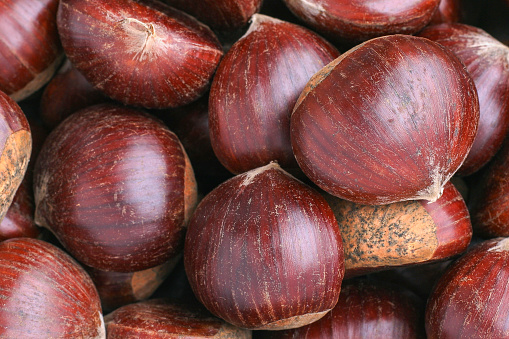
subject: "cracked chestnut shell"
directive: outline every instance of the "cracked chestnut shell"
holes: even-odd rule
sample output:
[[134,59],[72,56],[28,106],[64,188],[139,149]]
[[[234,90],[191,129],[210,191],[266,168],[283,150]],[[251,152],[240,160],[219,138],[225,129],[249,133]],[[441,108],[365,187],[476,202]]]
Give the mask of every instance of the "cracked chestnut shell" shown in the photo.
[[282,329],[299,327],[320,319],[336,305],[344,273],[343,250],[341,238],[332,210],[320,194],[282,170],[275,162],[268,165],[252,170],[228,180],[209,193],[199,204],[189,223],[184,250],[184,262],[190,285],[198,299],[215,315],[239,327],[251,329]]
[[127,104],[149,108],[163,108],[180,106],[189,103],[204,94],[222,55],[222,48],[213,32],[206,26],[187,14],[172,8],[158,1],[146,0],[141,1],[125,0],[64,0],[59,3],[57,19],[58,28],[65,53],[72,63],[94,87],[99,89],[112,98]]
[[60,338],[64,337],[73,338],[106,338],[105,330],[99,297],[94,285],[88,275],[78,263],[59,248],[40,240],[25,238],[8,239],[0,243],[0,326],[3,338]]
[[159,265],[180,254],[183,244],[186,223],[196,203],[197,196],[195,179],[189,160],[176,135],[157,119],[133,109],[110,104],[102,104],[76,112],[59,125],[47,138],[37,160],[34,172],[35,218],[36,223],[51,230],[67,250],[78,260],[88,266],[107,271],[130,272],[143,270]]
[[443,46],[424,38],[405,35],[391,35],[370,40],[348,51],[316,73],[307,85],[297,102],[291,117],[291,138],[294,154],[302,170],[313,182],[332,195],[361,204],[385,204],[407,200],[425,200],[434,201],[440,197],[445,184],[461,166],[472,146],[477,130],[479,118],[479,103],[474,83],[464,66],[454,55]]

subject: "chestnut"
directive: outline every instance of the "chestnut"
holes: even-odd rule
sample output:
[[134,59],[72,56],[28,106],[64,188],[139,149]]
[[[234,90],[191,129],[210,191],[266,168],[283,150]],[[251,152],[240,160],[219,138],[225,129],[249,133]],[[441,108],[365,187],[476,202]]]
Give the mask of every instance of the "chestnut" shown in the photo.
[[284,0],[286,4],[293,13],[307,24],[331,39],[346,42],[358,42],[381,36],[395,34],[412,34],[418,32],[430,22],[441,0],[421,0],[387,1],[345,0]]
[[180,254],[183,246],[185,226],[196,204],[197,192],[193,171],[188,158],[178,138],[160,120],[134,109],[112,104],[99,104],[74,113],[60,124],[48,137],[37,160],[34,172],[34,189],[36,206],[35,217],[36,223],[51,230],[68,251],[83,264],[102,270],[122,272],[131,272],[143,270],[159,265]]
[[509,279],[509,238],[496,238],[479,243],[451,265],[438,281],[433,290],[426,307],[425,324],[428,338],[507,338],[509,327],[507,320],[509,316],[509,298],[507,286]]
[[461,0],[441,0],[438,8],[432,18],[429,24],[434,25],[444,23],[455,23],[460,21],[462,8],[461,4]]
[[234,44],[222,60],[212,83],[209,100],[209,121],[211,142],[215,153],[222,164],[235,175],[267,164],[271,161],[276,161],[284,168],[294,174],[298,167],[291,148],[290,135],[290,115],[299,95],[313,74],[338,56],[339,52],[331,45],[313,32],[297,25],[259,14],[255,14],[248,30],[244,36]]
[[0,174],[0,221],[3,219],[7,211],[13,200],[14,196],[20,185],[27,169],[31,153],[32,145],[32,139],[29,125],[24,113],[16,102],[0,90]]
[[56,22],[56,16],[59,0],[19,0],[13,1],[1,0],[0,5],[0,37],[1,63],[0,90],[6,93],[15,101],[21,101],[35,92],[48,82],[58,68],[64,56],[60,42]]
[[126,104],[151,108],[163,108],[180,106],[192,102],[205,93],[222,55],[222,48],[213,32],[209,28],[192,17],[184,13],[155,0],[63,0],[58,3],[57,24],[64,51],[71,62],[93,86],[112,98]]
[[217,187],[200,202],[189,223],[184,250],[184,262],[189,282],[197,298],[210,312],[236,326],[249,329],[287,329],[306,325],[321,318],[337,304],[344,271],[343,249],[340,233],[333,213],[326,201],[319,193],[290,175],[275,162],[233,177]]
[[106,328],[108,333],[108,339],[145,338],[157,339],[176,338],[184,338],[233,339],[251,339],[251,331],[238,328],[213,316],[202,307],[161,299],[154,299],[124,306],[112,312],[105,317]]
[[445,184],[461,166],[473,144],[479,120],[479,104],[474,82],[461,62],[446,48],[428,39],[406,35],[391,35],[370,40],[344,53],[313,76],[300,96],[291,115],[291,142],[296,159],[304,173],[317,185],[332,195],[361,204],[385,204],[408,200],[421,200],[436,201],[442,193]]
[[467,207],[461,195],[450,182],[445,185],[443,194],[438,200],[432,203],[425,201],[408,201],[379,206],[357,204],[331,196],[324,195],[335,214],[342,236],[345,255],[345,276],[349,277],[399,266],[420,264],[444,259],[463,253],[467,248],[472,237],[472,228]]
[[0,329],[4,338],[100,338],[106,338],[105,330],[99,297],[94,285],[85,271],[67,254],[53,245],[40,240],[25,238],[17,238],[0,242]]
[[503,44],[482,29],[464,24],[442,24],[429,27],[422,31],[419,35],[441,44],[450,50],[464,63],[476,86],[479,99],[480,115],[478,131],[471,149],[467,157],[456,174],[466,176],[477,171],[489,161],[499,149],[509,130],[509,47]]

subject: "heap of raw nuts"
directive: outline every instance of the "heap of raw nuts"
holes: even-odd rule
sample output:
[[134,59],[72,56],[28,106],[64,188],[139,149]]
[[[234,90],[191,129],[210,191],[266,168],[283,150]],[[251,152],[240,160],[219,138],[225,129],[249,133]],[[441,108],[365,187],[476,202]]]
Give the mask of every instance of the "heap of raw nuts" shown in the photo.
[[207,0],[0,0],[0,167],[0,338],[13,338],[403,338],[509,338],[509,164],[509,142],[504,142],[509,130],[509,47],[499,40],[509,41],[509,4],[504,0],[409,0],[403,1],[315,0]]

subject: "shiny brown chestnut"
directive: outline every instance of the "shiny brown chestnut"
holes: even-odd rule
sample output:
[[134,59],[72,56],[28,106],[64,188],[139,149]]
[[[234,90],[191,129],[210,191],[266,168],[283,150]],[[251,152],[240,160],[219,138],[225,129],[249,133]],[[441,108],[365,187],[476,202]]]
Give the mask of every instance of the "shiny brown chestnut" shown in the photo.
[[58,68],[64,56],[59,39],[56,22],[56,16],[59,0],[1,0],[0,5],[0,48],[1,52],[0,63],[2,71],[0,77],[0,90],[6,93],[15,101],[21,101],[35,92],[48,82]]
[[52,79],[45,88],[42,94],[40,101],[39,115],[41,120],[48,128],[53,129],[68,116],[78,110],[86,107],[105,102],[109,99],[98,90],[94,88],[76,68],[66,59],[56,75]]
[[418,32],[428,24],[439,6],[440,0],[401,0],[379,1],[353,0],[284,0],[286,4],[293,13],[307,24],[331,39],[349,42],[358,42],[381,36],[395,34],[412,34]]
[[349,277],[370,272],[385,270],[392,267],[420,264],[444,259],[463,253],[469,244],[472,237],[472,228],[467,207],[462,197],[450,182],[445,185],[443,194],[438,200],[432,203],[425,201],[408,201],[379,206],[375,205],[361,205],[327,195],[326,199],[334,212],[342,235],[345,258],[345,276]]
[[64,337],[73,338],[106,338],[102,312],[98,294],[89,276],[71,257],[61,250],[50,244],[40,240],[25,238],[8,239],[0,243],[0,325],[3,338],[60,338]]
[[36,223],[51,230],[70,253],[85,265],[108,271],[129,272],[139,271],[159,265],[180,253],[184,239],[185,225],[196,203],[197,196],[195,179],[189,160],[177,137],[161,121],[134,109],[111,104],[100,104],[74,113],[63,122],[49,135],[37,160],[34,175],[34,189],[36,205],[35,218]]
[[222,31],[232,31],[240,28],[248,22],[252,15],[259,11],[263,0],[162,0],[167,4],[188,13],[192,15],[215,30]]
[[462,24],[441,24],[426,28],[419,35],[441,44],[450,50],[464,63],[476,86],[479,99],[480,111],[480,117],[478,131],[471,149],[465,161],[456,174],[466,176],[477,171],[489,161],[500,148],[509,130],[509,47],[503,44],[480,28]]
[[361,204],[385,204],[408,200],[423,200],[434,201],[440,197],[444,185],[460,167],[472,146],[479,122],[479,103],[474,83],[462,63],[446,48],[425,38],[403,35],[391,35],[370,40],[346,52],[314,75],[307,85],[297,102],[291,117],[291,137],[294,154],[302,170],[313,182],[332,195]]
[[29,125],[24,113],[16,102],[0,90],[0,174],[0,221],[3,219],[23,179],[28,166],[32,147],[32,139]]
[[429,25],[434,25],[444,23],[455,23],[460,21],[462,9],[461,4],[462,0],[441,0],[438,8],[430,21]]
[[336,305],[344,272],[343,251],[340,233],[333,212],[320,194],[290,175],[275,163],[246,172],[228,180],[209,193],[199,204],[189,223],[184,250],[184,263],[191,287],[200,302],[215,315],[239,327],[251,329],[283,329],[299,327],[320,319]]
[[412,339],[425,339],[425,333],[424,324],[422,320],[424,315],[424,302],[412,292],[395,284],[373,280],[353,280],[344,281],[338,303],[326,316],[312,324],[291,330],[254,333],[254,338],[267,339],[329,339],[333,338],[350,339],[368,338],[373,339],[401,338]]
[[164,299],[153,299],[124,306],[107,315],[105,321],[109,339],[129,339],[148,338],[155,339],[178,338],[186,338],[235,339],[251,339],[251,331],[238,328],[213,316],[202,307],[169,301]]
[[313,32],[297,25],[259,14],[255,14],[248,30],[244,36],[234,44],[222,60],[212,83],[209,102],[209,121],[211,142],[215,153],[223,165],[235,175],[267,164],[271,161],[276,161],[284,168],[292,172],[298,167],[292,151],[290,139],[290,115],[299,95],[312,75],[338,56],[339,52],[331,45]]
[[95,88],[99,89],[112,98],[127,104],[152,108],[163,108],[181,106],[197,99],[205,92],[222,55],[222,48],[212,31],[192,17],[155,0],[62,0],[59,4],[57,19],[58,28],[65,53],[73,64]]
[[426,331],[429,338],[507,338],[509,331],[508,318],[509,320],[509,294],[507,286],[509,279],[509,238],[496,238],[479,243],[451,265],[435,286],[426,306]]

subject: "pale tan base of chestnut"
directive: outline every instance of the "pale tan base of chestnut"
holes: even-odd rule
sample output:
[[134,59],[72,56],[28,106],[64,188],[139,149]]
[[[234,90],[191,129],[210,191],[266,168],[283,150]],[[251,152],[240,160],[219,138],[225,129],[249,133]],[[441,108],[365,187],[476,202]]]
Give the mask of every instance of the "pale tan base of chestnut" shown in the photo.
[[284,330],[296,328],[304,326],[314,322],[320,319],[326,315],[331,309],[321,312],[305,314],[284,319],[273,322],[260,327],[254,328],[256,330]]

